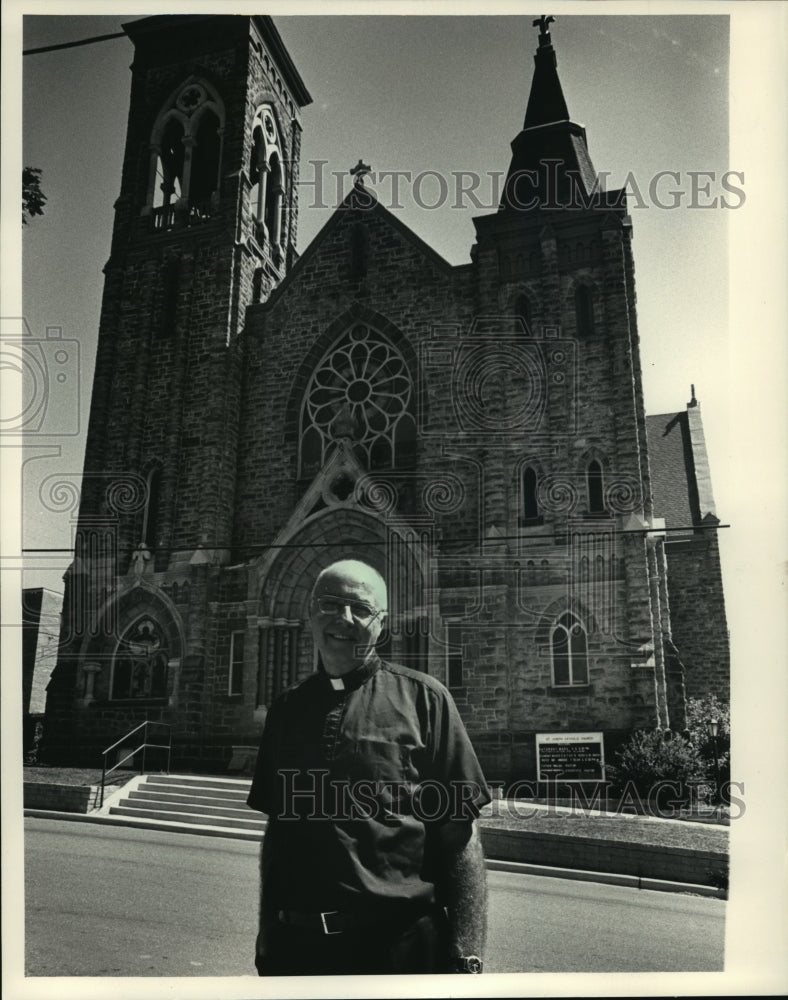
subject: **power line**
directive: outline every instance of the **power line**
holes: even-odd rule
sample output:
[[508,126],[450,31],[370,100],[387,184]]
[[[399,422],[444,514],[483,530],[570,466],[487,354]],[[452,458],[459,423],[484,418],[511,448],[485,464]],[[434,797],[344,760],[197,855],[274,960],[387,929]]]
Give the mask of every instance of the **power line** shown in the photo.
[[[246,552],[262,552],[268,550],[332,548],[348,548],[348,542],[316,542],[261,543],[253,543],[242,545],[235,545],[224,542],[216,542],[204,547],[212,549],[241,549]],[[669,532],[686,532],[689,539],[698,531],[713,531],[730,527],[730,523],[715,525],[699,525],[653,528],[622,529],[610,531],[611,535],[647,534]],[[531,538],[519,535],[502,535],[494,538],[481,540],[489,542],[516,541],[538,544],[548,539],[552,540],[554,536],[535,536]],[[72,553],[75,548],[31,548],[25,547],[21,550],[23,554],[43,553]],[[355,547],[377,547],[384,544],[384,540],[368,541],[359,540],[352,543]],[[181,552],[193,551],[193,547],[185,548],[160,547],[155,550],[170,554]],[[453,544],[464,544],[480,540],[479,538],[463,537],[448,540]],[[131,546],[123,546],[122,552],[134,551]],[[586,527],[590,522],[582,522]],[[446,551],[446,555],[456,554]],[[455,553],[461,555],[467,555],[467,553]],[[592,529],[588,533],[596,533]]]
[[127,36],[125,32],[114,33],[96,36],[80,40],[40,47],[32,49],[23,50],[22,54],[23,56],[43,53],[87,45],[113,39]]

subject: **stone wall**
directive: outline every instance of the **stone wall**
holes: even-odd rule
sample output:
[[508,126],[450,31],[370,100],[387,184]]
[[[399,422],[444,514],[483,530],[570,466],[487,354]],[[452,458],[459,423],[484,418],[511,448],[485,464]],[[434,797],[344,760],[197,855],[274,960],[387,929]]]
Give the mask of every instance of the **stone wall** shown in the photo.
[[51,783],[24,782],[23,803],[25,808],[32,808],[74,813],[86,813],[98,806],[100,795],[100,786],[70,786]]
[[714,694],[726,702],[730,697],[730,652],[729,635],[725,628],[726,618],[718,543],[715,531],[707,530],[691,538],[672,541],[666,544],[672,632],[673,641],[685,668],[685,689],[688,697],[702,697]]
[[553,834],[492,829],[481,824],[482,842],[486,858],[514,861],[574,869],[613,873],[692,884],[718,886],[727,871],[728,857],[723,853]]

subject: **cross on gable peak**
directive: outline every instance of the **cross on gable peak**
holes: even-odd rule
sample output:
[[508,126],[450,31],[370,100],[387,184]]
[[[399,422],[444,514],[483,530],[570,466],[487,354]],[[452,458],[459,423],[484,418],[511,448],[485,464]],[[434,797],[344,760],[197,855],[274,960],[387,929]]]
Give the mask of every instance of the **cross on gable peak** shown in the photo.
[[354,185],[364,185],[364,179],[371,171],[371,166],[367,164],[363,163],[362,159],[359,159],[357,164],[349,171],[354,180]]

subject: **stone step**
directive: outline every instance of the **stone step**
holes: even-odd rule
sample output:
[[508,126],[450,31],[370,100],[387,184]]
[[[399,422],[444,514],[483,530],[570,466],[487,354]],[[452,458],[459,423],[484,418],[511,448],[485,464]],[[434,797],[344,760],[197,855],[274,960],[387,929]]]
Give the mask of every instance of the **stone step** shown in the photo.
[[215,777],[216,776],[206,777],[194,775],[155,774],[146,775],[146,783],[169,785],[175,784],[190,787],[197,787],[248,793],[251,783],[251,779],[242,779]]
[[141,819],[157,824],[164,823],[193,827],[197,826],[214,831],[224,829],[244,834],[262,833],[266,824],[263,816],[245,804],[251,784],[250,780],[192,775],[175,775],[153,774],[142,777],[110,803],[106,813],[119,821],[137,822]]
[[215,800],[211,801],[200,797],[191,797],[180,795],[163,795],[145,790],[131,791],[128,798],[123,800],[123,804],[136,805],[142,805],[146,808],[157,808],[167,811],[175,810],[183,812],[202,813],[218,816],[254,817],[258,814],[244,803],[237,806]]
[[186,784],[164,784],[145,781],[139,785],[139,790],[144,790],[162,796],[171,796],[175,798],[181,797],[185,800],[202,799],[216,803],[227,802],[229,806],[238,803],[245,803],[248,796],[248,789],[234,790],[226,790]]
[[204,812],[193,813],[172,809],[149,808],[141,804],[130,806],[124,801],[110,808],[109,815],[124,817],[150,818],[200,826],[219,826],[242,830],[264,831],[266,824],[262,816],[258,819],[252,814],[247,818],[238,818],[208,814]]

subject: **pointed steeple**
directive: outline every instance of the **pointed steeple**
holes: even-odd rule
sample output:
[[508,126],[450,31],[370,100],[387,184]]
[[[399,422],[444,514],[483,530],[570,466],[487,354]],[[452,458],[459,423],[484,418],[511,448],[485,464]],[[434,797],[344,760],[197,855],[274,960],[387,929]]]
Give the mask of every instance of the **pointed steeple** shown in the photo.
[[585,130],[582,126],[571,121],[557,71],[557,60],[548,26],[555,19],[544,15],[532,23],[540,29],[538,50],[535,55],[535,67],[522,132],[511,142],[512,156],[500,208],[504,210],[531,211],[539,209],[555,209],[586,203],[595,188],[596,174],[588,152]]
[[540,19],[533,21],[533,27],[540,26],[539,45],[535,57],[535,68],[523,128],[523,130],[556,122],[569,120],[569,115],[557,71],[557,59],[548,28],[549,23],[554,22],[554,18],[543,15]]

